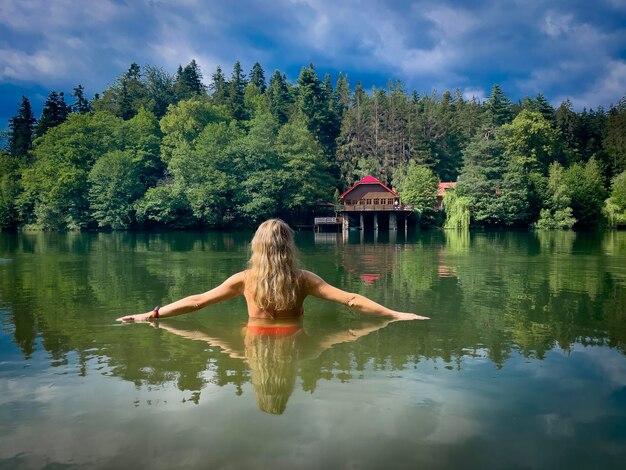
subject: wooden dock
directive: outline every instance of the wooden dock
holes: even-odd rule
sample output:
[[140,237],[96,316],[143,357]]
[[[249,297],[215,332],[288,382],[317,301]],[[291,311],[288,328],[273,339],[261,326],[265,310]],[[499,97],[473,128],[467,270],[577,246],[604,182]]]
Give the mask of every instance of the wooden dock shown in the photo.
[[335,231],[340,231],[343,224],[343,217],[316,217],[314,220],[314,232],[320,232],[324,228],[331,228]]

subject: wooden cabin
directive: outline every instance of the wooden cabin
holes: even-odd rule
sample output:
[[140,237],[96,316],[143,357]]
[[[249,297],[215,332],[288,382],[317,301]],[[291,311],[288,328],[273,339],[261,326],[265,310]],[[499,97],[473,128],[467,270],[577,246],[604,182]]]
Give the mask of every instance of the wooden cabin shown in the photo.
[[389,230],[396,230],[399,215],[406,227],[406,219],[413,210],[412,206],[402,204],[398,193],[377,179],[369,175],[356,183],[339,196],[340,204],[337,208],[337,212],[342,214],[344,229],[350,227],[350,222],[358,217],[359,223],[359,228],[363,229],[366,225],[372,225],[374,229],[378,229],[380,220],[383,224],[388,223]]
[[342,206],[344,206],[344,211],[371,211],[380,210],[382,211],[391,210],[400,205],[400,198],[397,192],[385,185],[377,179],[371,176],[366,176],[351,187],[339,196]]

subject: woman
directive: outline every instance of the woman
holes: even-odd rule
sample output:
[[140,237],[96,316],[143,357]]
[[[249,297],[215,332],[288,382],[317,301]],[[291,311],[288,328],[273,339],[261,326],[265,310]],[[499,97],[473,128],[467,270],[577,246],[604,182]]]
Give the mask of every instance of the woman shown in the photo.
[[[157,307],[151,312],[122,317],[117,319],[125,322],[148,321],[181,315],[241,295],[245,296],[251,327],[279,329],[281,321],[297,320],[303,313],[303,302],[309,295],[343,304],[365,313],[384,315],[396,320],[425,320],[430,318],[408,313],[398,312],[385,307],[361,295],[346,292],[327,283],[314,273],[297,268],[296,251],[291,228],[280,219],[270,219],[259,226],[251,242],[252,255],[249,262],[249,269],[235,274],[216,287],[204,293],[187,297],[162,307]],[[263,325],[269,321],[271,325]]]

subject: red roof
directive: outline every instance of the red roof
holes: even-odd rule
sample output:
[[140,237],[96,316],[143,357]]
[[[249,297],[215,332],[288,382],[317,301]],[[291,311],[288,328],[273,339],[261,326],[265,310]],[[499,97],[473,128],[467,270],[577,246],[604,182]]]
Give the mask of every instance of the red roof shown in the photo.
[[339,196],[340,199],[343,199],[345,195],[350,192],[358,186],[362,184],[378,184],[382,186],[396,197],[399,197],[398,193],[394,190],[390,188],[374,177],[370,175],[368,175],[356,183]]
[[369,286],[373,285],[374,281],[378,280],[380,278],[380,274],[361,274],[359,277],[364,281],[367,286]]
[[446,190],[450,188],[455,188],[457,184],[456,182],[440,182],[438,186],[438,196],[443,197]]

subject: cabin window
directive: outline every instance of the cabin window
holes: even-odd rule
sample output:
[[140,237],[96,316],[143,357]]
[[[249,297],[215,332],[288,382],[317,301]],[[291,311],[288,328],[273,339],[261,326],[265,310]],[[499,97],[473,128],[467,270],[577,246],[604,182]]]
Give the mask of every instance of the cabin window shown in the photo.
[[351,205],[352,201],[349,199],[346,200],[346,205]]
[[379,203],[379,199],[377,198],[376,197],[373,201],[374,205],[378,205]]
[[365,203],[365,200],[361,199],[360,201],[359,199],[359,204],[362,205],[366,204]]
[[367,199],[367,204],[370,205],[371,203],[371,199]]
[[393,199],[387,199],[387,203],[388,205],[392,205],[393,203]]

